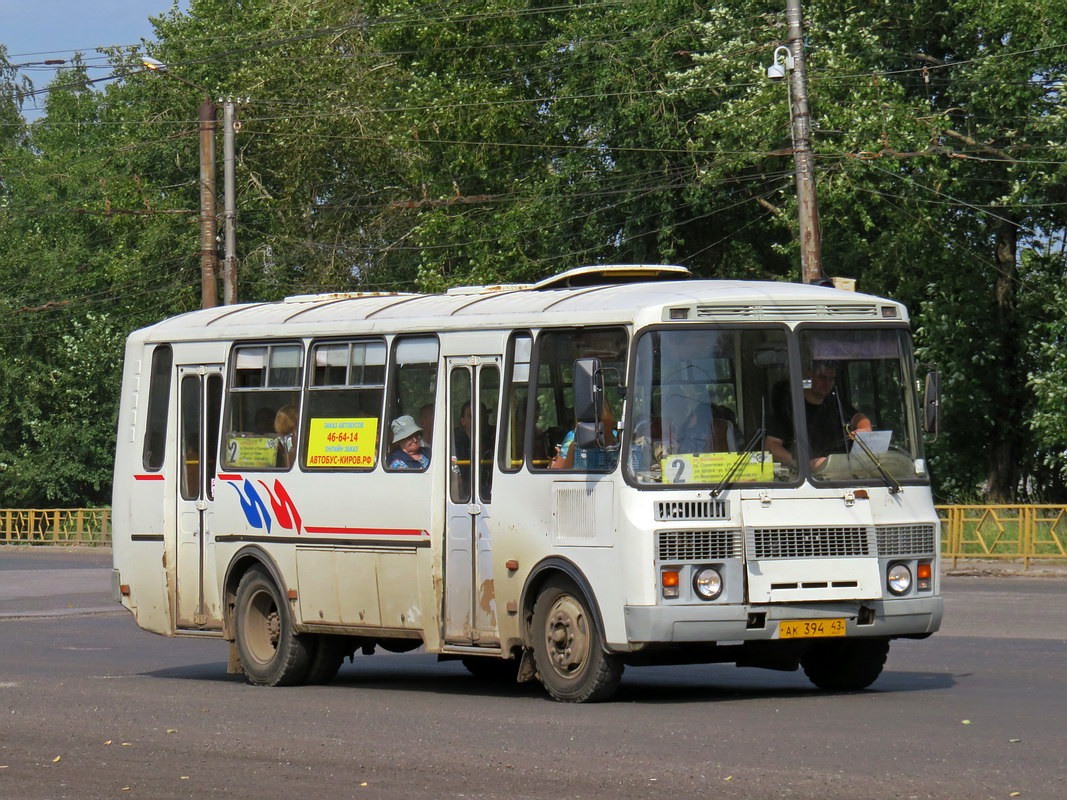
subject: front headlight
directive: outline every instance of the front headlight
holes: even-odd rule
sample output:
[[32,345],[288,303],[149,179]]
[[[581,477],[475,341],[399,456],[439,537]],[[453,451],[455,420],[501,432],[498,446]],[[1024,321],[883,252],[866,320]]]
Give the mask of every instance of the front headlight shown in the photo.
[[908,592],[912,584],[912,574],[907,565],[898,563],[890,566],[887,573],[887,586],[890,592],[895,595],[902,595]]
[[714,600],[722,593],[723,587],[723,580],[721,575],[718,570],[712,567],[705,567],[697,570],[694,575],[693,582],[693,588],[698,597],[704,600]]

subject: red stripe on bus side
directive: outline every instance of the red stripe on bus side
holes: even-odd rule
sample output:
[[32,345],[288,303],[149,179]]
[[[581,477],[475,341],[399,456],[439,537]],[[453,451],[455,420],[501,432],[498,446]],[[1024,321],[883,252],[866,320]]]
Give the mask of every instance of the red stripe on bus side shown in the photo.
[[365,535],[384,536],[394,535],[411,536],[429,535],[427,531],[416,529],[383,529],[361,528],[339,527],[321,527],[305,526],[305,531],[309,533],[329,534]]
[[135,474],[133,479],[140,481],[160,481],[165,480],[165,476],[161,474]]
[[242,476],[238,474],[220,474],[218,475],[218,479],[222,480],[233,481],[241,480]]

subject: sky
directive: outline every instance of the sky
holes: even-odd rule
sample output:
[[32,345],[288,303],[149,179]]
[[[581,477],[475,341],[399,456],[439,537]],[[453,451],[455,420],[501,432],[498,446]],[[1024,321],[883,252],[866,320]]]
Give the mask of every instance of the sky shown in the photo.
[[[143,38],[151,40],[154,36],[149,18],[170,10],[173,4],[172,0],[0,0],[0,43],[6,46],[10,63],[17,64],[55,58],[69,59],[78,50],[88,58],[99,55],[93,51],[100,46],[136,44]],[[33,80],[36,88],[44,88],[54,75],[54,68],[30,67],[22,72]],[[31,98],[22,111],[29,120],[41,113],[34,110]],[[103,69],[90,69],[90,76],[97,77],[107,73]],[[179,7],[188,8],[188,0],[182,0]]]

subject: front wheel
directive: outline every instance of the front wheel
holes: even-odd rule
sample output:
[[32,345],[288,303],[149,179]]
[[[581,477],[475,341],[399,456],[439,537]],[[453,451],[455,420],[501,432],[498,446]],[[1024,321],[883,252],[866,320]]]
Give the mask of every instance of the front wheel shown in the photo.
[[254,567],[243,575],[237,589],[235,607],[235,637],[241,664],[248,679],[252,684],[274,686],[299,684],[306,680],[311,665],[312,653],[309,638],[295,633],[290,606],[268,574]]
[[874,638],[868,639],[858,638],[820,642],[814,645],[801,659],[801,665],[808,679],[820,689],[831,691],[857,691],[867,688],[880,676],[887,658],[889,647],[889,640]]
[[624,668],[620,656],[605,652],[602,635],[583,595],[570,581],[558,579],[550,582],[543,588],[535,603],[531,633],[532,646],[539,678],[551,696],[562,702],[594,702],[608,699],[618,687]]

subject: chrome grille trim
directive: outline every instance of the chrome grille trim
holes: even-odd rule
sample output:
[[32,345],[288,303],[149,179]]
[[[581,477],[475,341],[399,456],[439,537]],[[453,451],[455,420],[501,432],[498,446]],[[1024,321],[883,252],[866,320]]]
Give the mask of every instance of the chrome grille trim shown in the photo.
[[873,541],[872,530],[865,526],[839,527],[753,528],[746,532],[746,553],[749,560],[772,559],[867,556],[876,553],[877,542]]
[[727,500],[696,500],[694,501],[656,501],[654,505],[655,520],[660,521],[689,520],[722,520],[729,519],[729,510]]
[[696,530],[692,531],[656,531],[656,552],[658,561],[675,563],[686,562],[699,562],[741,557],[743,553],[741,531],[731,530]]
[[913,524],[911,525],[894,525],[878,526],[876,530],[879,556],[924,555],[933,555],[936,551],[935,526],[931,524]]

